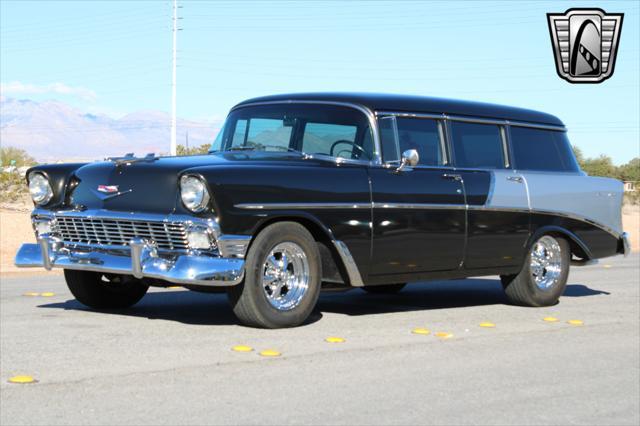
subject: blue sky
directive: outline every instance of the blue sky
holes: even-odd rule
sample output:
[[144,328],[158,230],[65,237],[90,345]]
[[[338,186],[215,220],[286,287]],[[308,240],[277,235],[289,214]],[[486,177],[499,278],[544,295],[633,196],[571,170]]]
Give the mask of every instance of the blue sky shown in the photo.
[[[618,2],[537,2],[317,1],[296,2],[278,1],[179,1],[182,31],[178,32],[178,116],[201,120],[220,120],[235,103],[250,97],[274,93],[309,91],[360,91],[416,94],[494,102],[537,109],[556,114],[568,125],[571,140],[590,156],[606,153],[618,164],[640,154],[640,22],[638,1]],[[88,111],[116,116],[140,110],[171,110],[171,1],[39,2],[1,0],[0,5],[0,77],[4,96],[39,100],[58,99]],[[546,20],[546,12],[562,12],[571,7],[600,7],[609,12],[625,12],[619,52],[613,78],[596,85],[572,85],[556,75]]]

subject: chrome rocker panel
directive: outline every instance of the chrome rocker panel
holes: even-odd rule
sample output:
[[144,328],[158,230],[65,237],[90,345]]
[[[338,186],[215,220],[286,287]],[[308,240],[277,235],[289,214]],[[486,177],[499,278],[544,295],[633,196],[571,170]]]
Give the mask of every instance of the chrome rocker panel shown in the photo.
[[178,284],[188,284],[206,286],[231,286],[239,284],[244,277],[244,260],[239,258],[227,258],[197,254],[189,252],[168,257],[160,257],[154,244],[140,239],[131,240],[130,247],[117,250],[108,250],[92,247],[88,250],[77,246],[65,247],[61,241],[47,235],[43,235],[38,238],[38,244],[23,244],[16,255],[15,262],[16,267],[42,267],[48,270],[56,268],[91,271],[108,273],[132,275],[138,278],[152,278]]

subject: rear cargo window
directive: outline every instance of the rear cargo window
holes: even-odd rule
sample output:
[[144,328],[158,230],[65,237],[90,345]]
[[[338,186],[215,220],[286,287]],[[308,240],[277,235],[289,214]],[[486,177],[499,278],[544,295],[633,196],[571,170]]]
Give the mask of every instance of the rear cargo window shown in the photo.
[[512,153],[516,169],[523,170],[554,171],[567,171],[574,172],[579,171],[579,167],[571,149],[567,136],[565,132],[512,126],[510,130],[510,134]]
[[492,168],[496,169],[505,168],[504,153],[504,149],[500,127],[492,124],[482,124],[462,122],[452,122],[451,126],[452,132],[453,144],[456,166],[460,167],[479,168]]

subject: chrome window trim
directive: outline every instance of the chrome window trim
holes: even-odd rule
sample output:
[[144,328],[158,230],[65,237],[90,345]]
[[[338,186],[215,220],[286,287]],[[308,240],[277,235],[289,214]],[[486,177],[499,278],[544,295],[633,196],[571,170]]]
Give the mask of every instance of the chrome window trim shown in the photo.
[[[399,144],[399,137],[397,121],[397,117],[404,118],[431,119],[436,121],[440,143],[442,158],[442,165],[430,166],[419,164],[410,168],[415,168],[426,167],[433,168],[446,167],[450,166],[451,162],[448,146],[447,124],[443,116],[428,115],[424,114],[421,115],[409,113],[386,114],[376,112],[376,118],[381,119],[388,117],[392,118],[392,124],[398,156],[400,157],[402,154]],[[400,158],[396,160],[386,160],[382,157],[382,164],[386,165],[395,164],[400,162]]]
[[[372,110],[362,105],[356,103],[333,101],[314,100],[310,99],[308,100],[286,100],[268,101],[245,103],[235,106],[230,110],[229,114],[236,110],[247,107],[270,105],[288,105],[292,104],[323,105],[341,106],[355,109],[365,114],[368,119],[374,142],[374,151],[372,160],[356,160],[350,159],[349,162],[363,164],[382,164],[382,156],[380,139],[375,115]],[[338,163],[343,161],[335,161]],[[335,159],[336,157],[329,157]]]
[[538,123],[514,120],[485,118],[476,116],[468,116],[452,115],[444,113],[423,113],[403,111],[390,111],[383,110],[375,112],[376,116],[385,116],[383,115],[395,116],[421,118],[441,119],[455,121],[471,122],[483,124],[513,125],[513,126],[537,128],[560,131],[568,131],[565,126]]
[[505,169],[511,169],[511,160],[510,155],[509,142],[507,138],[507,126],[503,125],[499,126],[502,141],[503,153],[503,158]]

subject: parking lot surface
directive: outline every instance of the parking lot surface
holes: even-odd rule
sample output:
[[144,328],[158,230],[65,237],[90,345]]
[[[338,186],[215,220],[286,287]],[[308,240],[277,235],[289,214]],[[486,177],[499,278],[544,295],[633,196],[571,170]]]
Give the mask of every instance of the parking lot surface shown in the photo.
[[[566,293],[557,306],[542,309],[507,306],[497,277],[415,284],[394,296],[370,295],[358,289],[342,293],[323,293],[311,322],[303,327],[283,330],[250,329],[238,325],[223,294],[200,294],[181,289],[152,289],[138,305],[126,311],[92,312],[73,300],[61,275],[3,278],[0,287],[0,420],[2,424],[461,424],[640,424],[640,256],[606,258],[596,265],[572,269]],[[12,376],[30,376],[38,382],[27,384],[8,383]],[[236,352],[231,349],[239,344],[251,347],[251,352]],[[275,357],[260,356],[262,350],[274,350]],[[328,343],[327,337],[341,337],[344,342]],[[424,328],[423,334],[412,333],[415,328]]]

